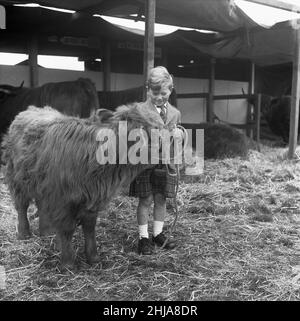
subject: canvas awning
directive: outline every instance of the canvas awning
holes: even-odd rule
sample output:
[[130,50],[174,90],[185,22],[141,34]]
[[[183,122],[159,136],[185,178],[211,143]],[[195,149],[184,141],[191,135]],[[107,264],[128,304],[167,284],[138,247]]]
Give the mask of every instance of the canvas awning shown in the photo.
[[182,40],[184,43],[189,45],[203,53],[216,58],[248,59],[259,65],[264,66],[282,64],[292,62],[294,54],[295,36],[294,30],[290,23],[283,22],[276,25],[269,29],[254,29],[250,30],[246,29],[242,29],[233,35],[223,34],[213,40],[213,42],[203,42],[203,35],[202,35],[195,31],[186,31],[178,30],[173,34],[168,36],[168,38],[175,37]]
[[[235,30],[242,27],[249,28],[257,27],[257,24],[251,19],[231,0],[160,0],[156,2],[156,22],[166,24],[192,28],[213,30],[226,32]],[[67,9],[84,12],[91,14],[99,14],[125,18],[129,18],[133,19],[133,15],[137,15],[141,17],[144,13],[145,9],[145,0],[67,0],[39,0],[31,1],[41,5]],[[29,3],[30,1],[21,0],[17,1],[13,0],[1,0],[0,3],[6,4],[21,3]]]
[[[211,56],[217,58],[242,59],[250,60],[261,66],[273,65],[286,63],[292,61],[294,52],[294,30],[290,23],[285,22],[277,24],[269,29],[259,27],[256,25],[251,28],[244,28],[240,27],[232,31],[209,34],[195,31],[178,30],[170,34],[156,38],[156,44],[167,44],[173,47],[190,48],[198,51],[200,55]],[[92,41],[100,37],[106,37],[110,39],[121,39],[130,41],[143,42],[143,32],[138,32],[134,29],[126,28],[111,24],[98,17],[93,17],[88,14],[78,14],[72,15],[67,13],[59,12],[38,8],[32,8],[28,9],[19,7],[7,7],[7,32],[26,33],[34,32],[60,34],[64,35],[68,34],[76,36],[89,37],[93,37]],[[3,37],[6,32],[2,30]],[[161,4],[161,0],[156,2]]]

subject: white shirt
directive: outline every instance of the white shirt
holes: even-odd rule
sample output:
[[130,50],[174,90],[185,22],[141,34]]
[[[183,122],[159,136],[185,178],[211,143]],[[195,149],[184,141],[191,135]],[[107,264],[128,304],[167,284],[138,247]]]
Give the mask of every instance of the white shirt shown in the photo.
[[167,106],[168,102],[165,103],[165,104],[161,106],[157,106],[155,105],[156,108],[159,114],[160,114],[161,110],[161,108],[165,108],[164,112],[166,113]]

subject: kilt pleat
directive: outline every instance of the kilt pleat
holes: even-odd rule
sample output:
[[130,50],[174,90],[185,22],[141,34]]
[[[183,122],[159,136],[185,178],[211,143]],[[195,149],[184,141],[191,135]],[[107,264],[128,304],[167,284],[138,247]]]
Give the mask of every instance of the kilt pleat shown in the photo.
[[175,196],[176,187],[177,181],[177,175],[170,175],[164,165],[158,165],[156,168],[148,169],[139,174],[130,185],[129,196],[136,197],[147,197],[151,194],[155,194],[159,193],[163,195],[167,198],[171,198]]

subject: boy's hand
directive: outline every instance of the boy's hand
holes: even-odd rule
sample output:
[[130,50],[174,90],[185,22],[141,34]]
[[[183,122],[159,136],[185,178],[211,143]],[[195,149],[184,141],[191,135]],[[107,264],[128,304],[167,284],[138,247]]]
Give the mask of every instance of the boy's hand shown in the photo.
[[178,138],[182,138],[184,134],[182,130],[176,127],[174,127],[172,131],[172,133],[175,139]]

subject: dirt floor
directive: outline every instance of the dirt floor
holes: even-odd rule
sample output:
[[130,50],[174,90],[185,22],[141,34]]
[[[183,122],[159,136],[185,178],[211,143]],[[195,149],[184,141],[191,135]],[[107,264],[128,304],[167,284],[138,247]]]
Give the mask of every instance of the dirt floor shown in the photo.
[[[178,247],[172,251],[158,250],[151,256],[139,256],[136,251],[138,235],[135,216],[137,200],[120,195],[112,201],[107,211],[100,213],[97,223],[97,240],[102,261],[98,265],[90,266],[85,263],[82,233],[79,228],[74,238],[74,245],[77,250],[76,271],[59,272],[59,254],[55,249],[55,237],[38,238],[38,218],[34,215],[35,207],[31,207],[29,212],[30,222],[34,236],[25,242],[16,239],[16,214],[7,189],[0,173],[0,265],[6,270],[6,288],[0,291],[0,300],[120,300],[139,301],[143,300],[198,301],[208,300],[269,301],[287,301],[300,300],[300,159],[290,161],[286,159],[286,149],[263,146],[260,152],[252,150],[246,159],[236,158],[205,162],[204,174],[198,177],[183,177],[180,183],[177,200],[179,215],[173,235],[178,242]],[[167,231],[174,221],[173,206],[171,200],[168,205],[168,215],[165,226]]]

